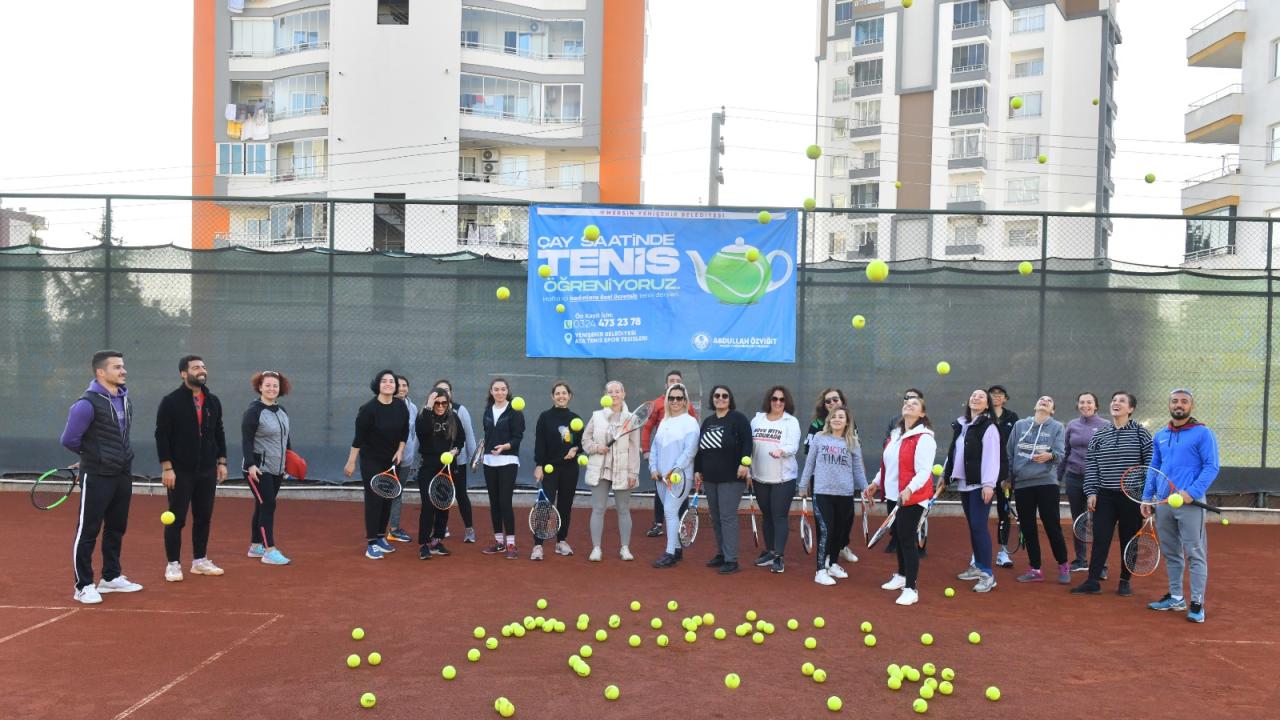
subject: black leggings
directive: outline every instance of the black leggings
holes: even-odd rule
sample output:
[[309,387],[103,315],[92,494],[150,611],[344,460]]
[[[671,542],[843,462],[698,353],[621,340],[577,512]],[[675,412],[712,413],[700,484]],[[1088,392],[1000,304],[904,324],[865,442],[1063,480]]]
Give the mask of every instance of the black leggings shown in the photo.
[[456,503],[465,528],[473,528],[473,521],[472,506],[467,489],[467,475],[468,467],[466,463],[455,463],[453,471],[456,495]]
[[283,476],[260,472],[256,484],[252,479],[246,478],[255,498],[255,505],[251,520],[251,545],[260,543],[267,547],[274,547],[274,516],[277,496],[283,481]]
[[784,555],[788,534],[789,514],[797,483],[794,478],[777,484],[767,483],[753,483],[752,485],[762,516],[762,528],[765,544],[765,549],[780,557]]
[[[444,538],[449,514],[448,509],[440,510],[431,502],[429,495],[430,483],[443,466],[436,458],[425,458],[423,465],[419,471],[419,488],[421,504],[419,518],[418,544],[425,545]],[[455,497],[458,491],[455,483]]]
[[845,545],[853,523],[853,496],[818,494],[814,496],[814,519],[816,527],[816,569],[821,570],[828,565],[838,563],[840,551]]
[[917,527],[923,512],[922,504],[900,506],[891,529],[892,535],[896,541],[896,552],[898,563],[898,574],[906,578],[906,588],[916,590],[919,565],[919,552],[917,542]]
[[[1102,489],[1098,491],[1093,524],[1094,539],[1089,570],[1089,581],[1098,582],[1105,567],[1113,534],[1118,524],[1120,546],[1122,550],[1137,532],[1142,522],[1139,505],[1131,500],[1119,490]],[[1132,576],[1130,570],[1121,563],[1121,580],[1129,580]]]
[[205,558],[211,525],[217,481],[215,468],[196,471],[175,471],[176,477],[174,488],[168,491],[168,508],[176,517],[175,522],[165,527],[163,532],[165,549],[168,562],[179,562],[183,529],[186,523],[189,507],[192,515],[192,542],[194,559]]
[[391,458],[372,459],[360,454],[359,467],[363,482],[364,496],[364,519],[367,543],[371,544],[385,538],[390,517],[392,500],[379,496],[371,490],[371,479],[376,475],[392,465]]
[[1068,563],[1067,550],[1061,524],[1060,512],[1059,489],[1056,484],[1015,489],[1014,498],[1019,518],[1019,528],[1023,535],[1030,567],[1034,569],[1041,569],[1041,551],[1036,517],[1037,511],[1044,526],[1055,562],[1060,565]]
[[490,504],[490,514],[495,535],[505,534],[507,544],[514,544],[515,519],[512,501],[515,487],[518,465],[512,464],[499,466],[484,466],[484,472],[486,487]]
[[[566,540],[569,530],[572,508],[577,488],[579,473],[579,466],[576,460],[554,464],[554,472],[543,477],[542,486],[551,502],[555,505],[560,516],[560,525],[556,538],[561,542]],[[533,542],[537,544],[542,544],[540,540],[534,537]]]

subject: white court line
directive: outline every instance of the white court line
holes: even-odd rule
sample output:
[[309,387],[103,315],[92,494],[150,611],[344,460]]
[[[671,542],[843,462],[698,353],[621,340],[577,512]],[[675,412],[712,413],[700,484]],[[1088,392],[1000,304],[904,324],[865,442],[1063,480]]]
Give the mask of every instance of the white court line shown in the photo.
[[[277,615],[274,613],[259,611],[213,610],[184,610],[94,607],[92,612],[145,613],[185,615],[204,615],[208,614],[233,616],[238,615],[248,616],[269,617]],[[87,608],[75,608],[67,606],[8,605],[0,605],[0,610],[12,609],[31,610],[78,610]]]
[[179,676],[114,717],[113,720],[122,720],[129,717],[138,710],[199,671],[215,662],[223,656],[250,639],[259,632],[281,619],[284,615],[274,614],[271,618],[225,648],[211,655],[195,667]]
[[[56,608],[57,609],[68,609],[69,611],[26,628],[13,633],[0,639],[0,644],[17,637],[70,616],[81,610],[78,608]],[[56,609],[54,608],[47,608],[48,609]]]
[[1194,644],[1224,644],[1247,645],[1273,645],[1278,644],[1274,641],[1240,640],[1206,639],[1192,639],[1187,641]]

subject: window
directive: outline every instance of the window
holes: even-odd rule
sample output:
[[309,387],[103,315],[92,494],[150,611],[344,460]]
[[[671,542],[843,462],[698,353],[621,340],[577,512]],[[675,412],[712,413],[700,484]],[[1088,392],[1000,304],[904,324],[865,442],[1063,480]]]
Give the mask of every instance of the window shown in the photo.
[[830,177],[837,178],[846,178],[848,169],[848,157],[843,155],[831,155],[829,161]]
[[499,180],[502,184],[523,186],[529,183],[529,169],[528,156],[504,155],[500,159],[500,176]]
[[269,210],[270,236],[273,241],[313,242],[327,239],[327,222],[326,205],[318,203],[303,203],[305,204],[272,205]]
[[1041,5],[1034,7],[1015,9],[1012,14],[1012,33],[1036,32],[1045,30],[1045,7]]
[[854,24],[853,33],[854,45],[861,46],[882,43],[884,31],[884,21],[883,17],[878,17],[859,21]]
[[1014,109],[1011,102],[1013,97],[1010,97],[1009,112],[1009,118],[1016,118],[1040,117],[1042,108],[1042,94],[1038,92],[1019,94],[1023,104],[1021,108]]
[[480,42],[480,34],[479,30],[467,30],[465,29],[460,31],[460,36],[461,46],[465,48],[479,48]]
[[278,119],[316,114],[327,112],[328,74],[321,72],[289,76],[272,82],[273,113],[271,118]]
[[952,233],[949,239],[948,245],[953,246],[978,246],[978,231],[977,220],[974,218],[961,218],[952,223]]
[[309,10],[278,17],[275,21],[274,51],[277,55],[328,46],[329,34],[329,9]]
[[864,128],[880,125],[880,119],[881,99],[875,99],[873,100],[863,100],[854,102],[851,115],[851,121],[854,128]]
[[581,162],[560,162],[558,168],[558,186],[563,187],[574,187],[581,186],[585,179],[585,163]]
[[952,187],[950,202],[959,203],[980,201],[982,198],[982,190],[980,182],[964,182],[956,185]]
[[1223,219],[1208,219],[1212,218],[1230,218],[1235,216],[1237,209],[1233,206],[1227,206],[1198,215],[1199,220],[1193,219],[1187,221],[1186,253],[1189,260],[1194,256],[1202,256],[1220,254],[1233,254],[1235,245],[1235,222]]
[[[542,87],[535,83],[511,79],[463,73],[460,77],[460,109],[463,113],[512,119],[528,122],[538,122],[541,117]],[[562,105],[560,112],[565,111]]]
[[242,18],[232,18],[232,43],[231,54],[236,57],[261,56],[270,56],[274,53],[273,36],[273,21],[269,18],[254,19]]
[[861,156],[860,160],[856,166],[861,169],[878,169],[880,166],[880,150],[864,151]]
[[217,174],[223,176],[256,175],[266,175],[268,170],[268,146],[264,143],[219,143],[217,147]]
[[274,166],[277,179],[284,181],[305,178],[324,177],[326,162],[326,139],[311,139],[277,143],[275,147],[275,159]]
[[879,191],[879,183],[862,183],[851,185],[850,190],[852,208],[874,208],[878,207]]
[[981,26],[987,24],[988,12],[987,0],[967,0],[969,1],[956,3],[953,7],[953,29],[958,29]]
[[968,129],[964,130],[951,131],[951,159],[958,159],[984,157],[983,140],[984,132],[980,129]]
[[833,53],[835,62],[848,62],[851,58],[850,44],[848,40],[838,40],[832,42]]
[[859,87],[876,86],[880,85],[882,81],[883,65],[883,60],[878,58],[873,60],[862,61],[854,63],[854,86]]
[[951,90],[951,114],[954,117],[979,114],[985,113],[986,85],[971,86]]
[[1007,203],[1014,204],[1036,203],[1040,200],[1039,193],[1040,177],[1034,177],[1009,181]]
[[377,25],[409,25],[409,0],[377,0]]
[[860,257],[875,257],[878,237],[878,223],[861,223],[851,226],[853,251]]
[[405,252],[405,227],[406,207],[404,201],[407,196],[403,193],[380,193],[374,192],[374,199],[394,201],[383,203],[374,203],[374,212],[372,249],[376,252]]
[[1016,56],[1013,59],[1013,77],[1018,78],[1044,76],[1044,65],[1043,50],[1031,54]]
[[268,173],[269,161],[269,146],[265,143],[249,143],[244,145],[245,175],[265,175]]
[[580,59],[585,56],[584,43],[583,39],[565,39],[562,43],[562,58],[571,59]]
[[1280,124],[1276,124],[1271,126],[1268,131],[1268,162],[1275,162],[1280,161]]
[[1009,160],[1014,161],[1023,161],[1036,160],[1040,154],[1040,135],[1021,135],[1011,137],[1009,144]]
[[982,69],[987,66],[987,45],[983,43],[963,45],[953,48],[951,72],[956,73]]
[[853,9],[853,0],[841,0],[836,3],[835,10],[835,20],[837,24],[847,23],[852,21]]
[[1036,221],[1011,221],[1006,225],[1007,247],[1038,247],[1040,243],[1040,223]]
[[458,174],[460,180],[477,181],[481,179],[477,172],[477,158],[473,156],[459,156],[459,161]]
[[844,194],[837,194],[839,193],[830,195],[830,207],[835,208],[848,208],[848,196]]
[[841,117],[833,118],[832,137],[838,139],[847,137],[848,133],[848,118]]
[[830,258],[844,259],[847,245],[847,238],[845,233],[841,231],[835,231],[828,234],[828,254]]
[[557,123],[576,123],[581,122],[582,99],[582,84],[555,84],[544,86],[543,115],[544,122]]
[[848,100],[850,96],[849,85],[849,80],[845,77],[838,77],[833,79],[833,93],[832,97],[833,101],[841,101]]

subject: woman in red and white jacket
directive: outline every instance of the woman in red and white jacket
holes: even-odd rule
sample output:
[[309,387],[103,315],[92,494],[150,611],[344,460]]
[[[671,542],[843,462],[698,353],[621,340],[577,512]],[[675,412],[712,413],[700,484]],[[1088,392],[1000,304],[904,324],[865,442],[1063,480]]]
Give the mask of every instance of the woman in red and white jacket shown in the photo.
[[881,588],[887,590],[903,590],[895,602],[900,605],[912,605],[918,601],[917,580],[919,564],[916,530],[923,513],[924,505],[933,495],[932,468],[937,448],[931,422],[927,416],[924,401],[917,397],[908,397],[903,403],[901,417],[885,445],[879,472],[864,492],[864,502],[873,502],[877,492],[883,486],[886,499],[897,503],[897,515],[892,528],[898,563],[897,571]]

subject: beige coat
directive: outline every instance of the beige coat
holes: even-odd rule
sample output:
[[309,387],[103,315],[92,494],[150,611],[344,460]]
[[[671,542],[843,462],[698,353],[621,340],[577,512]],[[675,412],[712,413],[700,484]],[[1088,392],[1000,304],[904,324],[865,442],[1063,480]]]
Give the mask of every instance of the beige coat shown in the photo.
[[601,409],[594,412],[583,433],[582,444],[589,458],[584,480],[591,488],[598,485],[602,477],[609,479],[614,490],[625,490],[632,486],[632,481],[638,478],[640,463],[640,452],[639,431],[626,434],[617,440],[607,454],[598,454],[599,450],[607,446],[610,439],[616,435],[621,424],[631,415],[625,406],[617,414],[611,410]]

